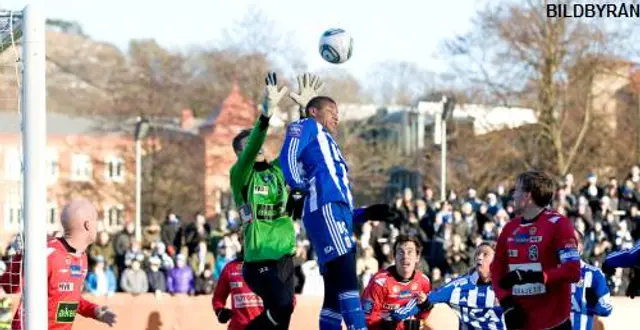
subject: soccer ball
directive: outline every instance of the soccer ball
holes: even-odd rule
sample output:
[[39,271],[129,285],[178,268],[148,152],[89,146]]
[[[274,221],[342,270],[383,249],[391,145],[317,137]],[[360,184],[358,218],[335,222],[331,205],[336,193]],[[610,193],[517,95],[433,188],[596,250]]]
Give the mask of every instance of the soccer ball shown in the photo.
[[334,28],[328,30],[323,33],[320,39],[319,48],[320,54],[324,60],[330,63],[337,64],[344,63],[351,58],[353,46],[353,40],[350,34],[345,30],[338,28]]

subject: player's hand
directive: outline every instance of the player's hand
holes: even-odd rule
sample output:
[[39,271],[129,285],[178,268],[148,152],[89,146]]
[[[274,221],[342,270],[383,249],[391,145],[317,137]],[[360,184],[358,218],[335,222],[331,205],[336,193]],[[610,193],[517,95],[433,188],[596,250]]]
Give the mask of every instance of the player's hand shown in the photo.
[[294,102],[300,106],[300,118],[306,117],[305,109],[309,101],[315,97],[324,89],[325,85],[322,81],[321,83],[319,76],[308,73],[306,73],[297,77],[299,88],[298,94],[291,92],[289,95]]
[[636,297],[637,293],[640,289],[640,268],[636,267],[634,267],[631,271],[630,277],[630,281],[626,291],[626,296],[631,297],[629,298],[633,299]]
[[116,314],[109,310],[107,306],[101,306],[96,309],[96,320],[97,320],[110,326],[111,328],[116,322]]
[[289,195],[286,206],[286,213],[290,215],[294,220],[301,219],[302,214],[303,212],[305,196],[304,192],[298,189],[292,189],[289,193]]
[[591,287],[589,287],[585,289],[585,294],[586,304],[588,308],[594,308],[596,305],[598,301],[598,297],[596,293],[595,294],[595,289]]
[[373,204],[365,209],[364,214],[365,220],[377,220],[388,223],[393,224],[400,224],[404,218],[401,212],[387,204]]
[[277,84],[277,76],[275,72],[271,72],[266,75],[265,81],[265,98],[260,110],[263,117],[270,118],[278,107],[279,103],[288,90],[287,86],[283,86],[279,91]]
[[518,306],[512,296],[508,296],[501,300],[500,304],[503,309],[503,315],[505,323],[506,330],[516,330],[523,329],[527,321],[526,319],[526,315],[520,306]]
[[506,274],[506,276],[502,278],[499,284],[504,289],[508,290],[517,285],[529,283],[544,283],[544,275],[541,271],[519,270],[515,270]]
[[226,308],[221,308],[216,314],[218,321],[223,324],[228,322],[230,320],[232,316],[232,312],[231,310]]

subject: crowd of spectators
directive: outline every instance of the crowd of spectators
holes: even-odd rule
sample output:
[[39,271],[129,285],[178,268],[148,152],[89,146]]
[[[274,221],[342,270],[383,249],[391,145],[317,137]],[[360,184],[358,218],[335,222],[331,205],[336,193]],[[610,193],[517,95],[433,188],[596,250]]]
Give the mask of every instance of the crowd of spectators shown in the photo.
[[[112,295],[116,292],[165,294],[212,295],[218,277],[226,263],[234,259],[241,250],[238,232],[240,227],[238,213],[231,209],[210,223],[200,214],[195,214],[192,219],[184,219],[170,211],[162,224],[154,221],[143,229],[142,242],[135,240],[135,224],[129,221],[120,232],[99,231],[97,241],[88,249],[89,269],[84,290],[95,295]],[[495,188],[481,197],[474,188],[469,188],[460,195],[455,191],[449,191],[447,200],[441,201],[435,198],[435,190],[426,185],[416,194],[406,187],[390,204],[402,213],[404,219],[397,225],[371,220],[355,228],[358,251],[357,270],[362,289],[378,270],[393,263],[392,245],[399,234],[417,235],[424,247],[420,269],[430,277],[434,288],[467,271],[473,266],[474,249],[481,241],[496,240],[502,228],[513,216],[512,188],[499,183]],[[567,175],[560,183],[551,207],[568,216],[585,236],[583,260],[599,268],[607,253],[633,246],[640,238],[640,169],[635,165],[621,183],[615,177],[602,181],[592,173],[582,182],[575,182],[572,175]],[[296,292],[305,295],[323,295],[322,278],[311,246],[300,224],[296,222],[297,242],[295,259]],[[619,269],[608,281],[613,295],[623,295],[628,284],[628,270]],[[3,260],[9,257],[16,248],[9,246]]]

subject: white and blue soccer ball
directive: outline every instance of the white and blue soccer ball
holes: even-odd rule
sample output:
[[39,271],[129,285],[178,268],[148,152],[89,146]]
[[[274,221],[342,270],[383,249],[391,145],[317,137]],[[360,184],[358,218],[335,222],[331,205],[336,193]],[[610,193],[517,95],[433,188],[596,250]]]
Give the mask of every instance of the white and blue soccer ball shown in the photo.
[[319,49],[321,55],[324,60],[330,63],[337,64],[343,63],[350,59],[352,55],[353,45],[353,40],[350,34],[343,29],[337,28],[333,28],[324,32],[320,38]]

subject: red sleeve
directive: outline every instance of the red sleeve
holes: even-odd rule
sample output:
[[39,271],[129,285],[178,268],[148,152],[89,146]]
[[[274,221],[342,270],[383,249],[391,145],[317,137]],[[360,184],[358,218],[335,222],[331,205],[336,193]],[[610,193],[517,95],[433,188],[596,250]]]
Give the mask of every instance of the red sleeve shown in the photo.
[[230,286],[228,276],[229,271],[228,270],[233,263],[231,262],[226,265],[223,269],[218,281],[215,287],[214,293],[212,299],[212,305],[215,312],[217,313],[220,309],[225,308],[227,299],[230,293]]
[[96,310],[98,307],[98,305],[91,302],[87,300],[83,297],[80,297],[78,308],[78,313],[83,316],[89,318],[95,319],[96,317]]
[[8,263],[6,270],[0,277],[0,285],[7,294],[11,294],[20,293],[21,289],[21,278],[22,254],[15,254]]
[[383,320],[381,315],[381,311],[386,297],[387,297],[385,283],[386,278],[383,276],[374,276],[368,284],[363,294],[363,309],[365,313],[366,324],[369,330],[376,330],[380,328]]
[[[431,289],[431,285],[429,280],[427,276],[423,274],[421,274],[421,284],[422,292],[426,295],[430,294]],[[427,319],[430,313],[430,311],[423,311],[417,315],[417,318],[421,320]]]
[[553,246],[558,254],[557,256],[560,261],[559,267],[555,267],[545,270],[544,276],[545,278],[545,284],[566,283],[574,283],[580,281],[580,258],[577,249],[577,242],[575,236],[573,224],[565,217],[560,215],[556,215],[550,221],[557,219],[557,223],[554,229],[554,234]]
[[507,272],[507,238],[512,231],[508,223],[503,229],[500,234],[496,245],[496,250],[493,261],[490,266],[492,286],[499,301],[512,294],[510,291],[502,289],[499,285],[500,282]]

